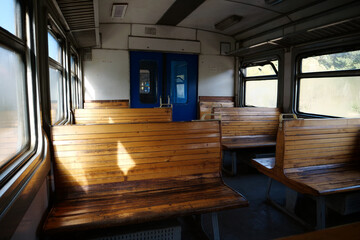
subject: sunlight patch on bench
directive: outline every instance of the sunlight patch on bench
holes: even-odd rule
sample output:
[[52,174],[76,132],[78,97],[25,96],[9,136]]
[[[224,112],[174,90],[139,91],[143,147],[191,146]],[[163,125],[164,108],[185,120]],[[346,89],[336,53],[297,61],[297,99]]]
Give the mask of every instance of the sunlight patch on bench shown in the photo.
[[118,141],[118,148],[117,146],[118,151],[117,158],[118,162],[117,164],[124,175],[125,176],[127,175],[129,170],[133,168],[136,164],[135,162],[130,155],[130,154],[127,153],[126,148],[122,145],[120,141]]

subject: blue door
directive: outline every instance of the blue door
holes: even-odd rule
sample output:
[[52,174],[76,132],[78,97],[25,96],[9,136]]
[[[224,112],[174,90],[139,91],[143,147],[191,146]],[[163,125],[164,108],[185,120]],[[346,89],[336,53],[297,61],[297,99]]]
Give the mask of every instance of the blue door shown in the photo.
[[131,107],[137,108],[146,107],[159,107],[161,103],[170,103],[173,108],[173,121],[190,121],[196,119],[197,115],[197,93],[198,59],[197,55],[161,53],[137,52],[130,52],[131,84]]

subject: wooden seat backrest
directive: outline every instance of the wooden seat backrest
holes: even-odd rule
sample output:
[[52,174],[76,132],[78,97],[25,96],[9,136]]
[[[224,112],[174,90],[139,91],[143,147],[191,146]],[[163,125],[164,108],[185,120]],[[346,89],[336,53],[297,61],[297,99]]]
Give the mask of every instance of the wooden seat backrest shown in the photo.
[[275,166],[285,170],[290,170],[295,168],[334,164],[355,163],[359,163],[360,145],[360,119],[302,119],[300,120],[287,120],[283,122],[278,134],[277,138],[276,161]]
[[148,122],[168,122],[172,121],[172,109],[170,108],[119,108],[117,109],[75,109],[75,124],[94,124],[117,123],[125,123]]
[[276,137],[278,127],[279,123],[279,118],[280,112],[278,108],[261,108],[245,107],[243,108],[214,108],[214,113],[221,116],[221,120],[222,136],[225,137],[241,136],[264,135],[270,135]]
[[230,107],[234,107],[235,106],[234,99],[233,97],[210,97],[200,96],[199,99],[199,119],[205,119],[203,120],[214,119],[218,119],[217,116],[212,116],[213,112],[213,108],[218,107],[223,107],[225,108]]
[[84,104],[84,108],[86,109],[101,108],[99,109],[110,108],[128,108],[129,106],[129,100],[94,100],[92,101],[85,101]]
[[56,191],[58,199],[79,198],[94,195],[139,191],[143,189],[158,188],[160,184],[166,184],[169,178],[176,181],[188,181],[192,179],[213,179],[220,176],[220,130],[218,121],[209,122],[179,122],[122,124],[53,126],[52,130],[54,153],[54,162]]

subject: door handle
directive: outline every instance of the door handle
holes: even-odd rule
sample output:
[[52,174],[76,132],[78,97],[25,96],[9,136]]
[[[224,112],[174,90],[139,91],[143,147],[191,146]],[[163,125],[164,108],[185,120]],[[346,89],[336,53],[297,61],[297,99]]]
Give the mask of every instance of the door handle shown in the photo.
[[162,96],[160,96],[160,108],[165,107],[173,108],[173,106],[170,102],[170,97],[168,94],[168,99],[167,103],[162,103]]

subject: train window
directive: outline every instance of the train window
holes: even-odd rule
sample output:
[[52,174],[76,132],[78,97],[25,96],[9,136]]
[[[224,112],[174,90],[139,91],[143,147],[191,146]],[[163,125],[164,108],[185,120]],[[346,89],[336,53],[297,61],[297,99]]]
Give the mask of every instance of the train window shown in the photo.
[[154,61],[142,60],[144,61],[140,61],[139,82],[140,80],[139,89],[139,94],[140,100],[143,104],[144,103],[152,104],[157,102],[157,89],[156,87],[158,75],[158,70],[157,63]]
[[242,77],[243,81],[244,95],[244,106],[267,107],[276,107],[277,105],[278,73],[278,60],[273,61],[267,61],[257,64],[248,64],[241,68]]
[[360,70],[360,50],[356,51],[344,52],[324,55],[308,57],[302,59],[301,68],[301,73],[320,72],[338,71],[351,70]]
[[79,95],[78,80],[79,82],[78,75],[78,63],[77,58],[75,55],[71,55],[70,60],[71,78],[71,96],[72,108],[74,109],[79,107]]
[[63,119],[64,115],[63,114],[63,102],[62,100],[63,96],[63,92],[62,75],[60,71],[51,67],[49,69],[50,84],[50,88],[51,108],[51,116],[52,124],[53,124]]
[[297,75],[298,87],[297,111],[302,113],[340,117],[360,117],[360,71],[360,51],[345,52],[301,58],[298,64],[300,70]]
[[25,70],[24,63],[20,54],[6,48],[0,46],[0,168],[5,164],[13,157],[29,146],[29,128],[27,104],[26,93]]
[[20,7],[17,1],[15,0],[3,0],[1,5],[0,12],[0,27],[1,27],[5,29],[14,35],[21,37],[21,21],[18,21],[21,15],[20,12]]
[[188,70],[187,62],[183,61],[171,61],[171,74],[172,72],[171,81],[171,85],[175,87],[171,87],[173,90],[172,94],[172,98],[174,103],[187,103],[187,93],[188,83],[187,68]]
[[64,104],[65,104],[64,96],[66,96],[65,92],[65,88],[63,80],[64,73],[63,60],[62,62],[63,49],[60,40],[58,40],[52,32],[48,32],[48,43],[49,65],[49,73],[50,89],[51,111],[51,124],[56,124],[61,122],[65,117],[65,108]]
[[48,47],[49,57],[50,57],[57,62],[61,64],[62,60],[61,58],[62,54],[62,49],[58,40],[50,33],[48,33]]

